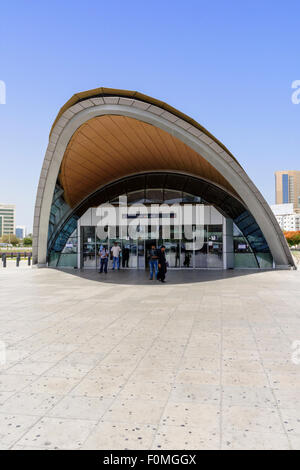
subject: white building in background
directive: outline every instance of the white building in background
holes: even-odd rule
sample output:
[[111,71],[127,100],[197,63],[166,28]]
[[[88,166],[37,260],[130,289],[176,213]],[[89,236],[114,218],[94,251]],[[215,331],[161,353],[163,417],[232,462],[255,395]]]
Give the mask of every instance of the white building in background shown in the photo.
[[294,203],[287,203],[285,204],[279,204],[271,205],[271,208],[280,226],[283,231],[300,231],[300,214],[294,212]]
[[15,233],[17,238],[22,239],[24,239],[26,237],[27,233],[26,226],[23,226],[19,225],[17,226],[16,227],[16,233]]
[[0,202],[0,238],[4,235],[11,235],[15,234],[15,205],[13,204],[1,204]]

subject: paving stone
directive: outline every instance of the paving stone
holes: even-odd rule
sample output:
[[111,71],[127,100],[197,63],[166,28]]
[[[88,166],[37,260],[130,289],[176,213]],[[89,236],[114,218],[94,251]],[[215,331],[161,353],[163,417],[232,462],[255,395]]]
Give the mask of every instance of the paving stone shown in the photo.
[[292,343],[300,338],[299,301],[300,271],[168,271],[166,286],[150,282],[146,273],[138,271],[109,272],[105,279],[96,272],[24,268],[18,269],[10,265],[0,271],[0,324],[1,338],[6,348],[6,363],[0,365],[0,449],[220,449],[300,449],[300,365],[293,361]]

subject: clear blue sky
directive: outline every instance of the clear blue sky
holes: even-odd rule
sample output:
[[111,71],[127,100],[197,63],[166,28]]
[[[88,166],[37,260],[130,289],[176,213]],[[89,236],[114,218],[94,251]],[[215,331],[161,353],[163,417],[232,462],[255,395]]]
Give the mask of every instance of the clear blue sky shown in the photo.
[[296,0],[278,1],[260,0],[244,1],[222,0],[210,2],[201,0],[101,1],[16,0],[1,3],[0,46],[0,79],[7,83],[7,105],[0,105],[0,145],[1,165],[0,202],[17,203],[17,224],[25,224],[31,229],[36,188],[51,125],[59,109],[74,93],[100,86],[137,90],[167,102],[199,121],[231,150],[270,203],[274,203],[274,171],[282,169],[300,169],[300,106],[291,103],[291,82],[300,78],[300,3]]

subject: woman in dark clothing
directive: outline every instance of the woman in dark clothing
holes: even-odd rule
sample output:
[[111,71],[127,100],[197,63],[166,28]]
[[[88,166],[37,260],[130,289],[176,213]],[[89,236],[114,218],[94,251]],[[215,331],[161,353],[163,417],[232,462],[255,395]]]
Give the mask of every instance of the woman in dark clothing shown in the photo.
[[165,247],[166,246],[162,245],[158,253],[158,267],[159,269],[157,279],[158,279],[162,282],[165,282],[165,277],[167,270],[167,263],[165,255]]
[[123,247],[122,254],[122,266],[123,268],[127,267],[128,268],[129,255],[130,251],[129,253],[129,248],[127,247]]

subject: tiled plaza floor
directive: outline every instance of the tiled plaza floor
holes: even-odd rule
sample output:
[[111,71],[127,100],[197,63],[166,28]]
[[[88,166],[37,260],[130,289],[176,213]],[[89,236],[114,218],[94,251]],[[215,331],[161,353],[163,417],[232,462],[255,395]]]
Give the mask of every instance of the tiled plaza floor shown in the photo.
[[292,343],[300,338],[300,271],[259,272],[244,271],[218,272],[169,272],[166,285],[147,280],[147,272],[111,272],[106,276],[92,271],[81,273],[48,269],[21,269],[0,267],[0,346],[6,346],[6,362],[0,366],[0,446],[4,449],[278,449],[300,449],[300,366],[292,361]]

